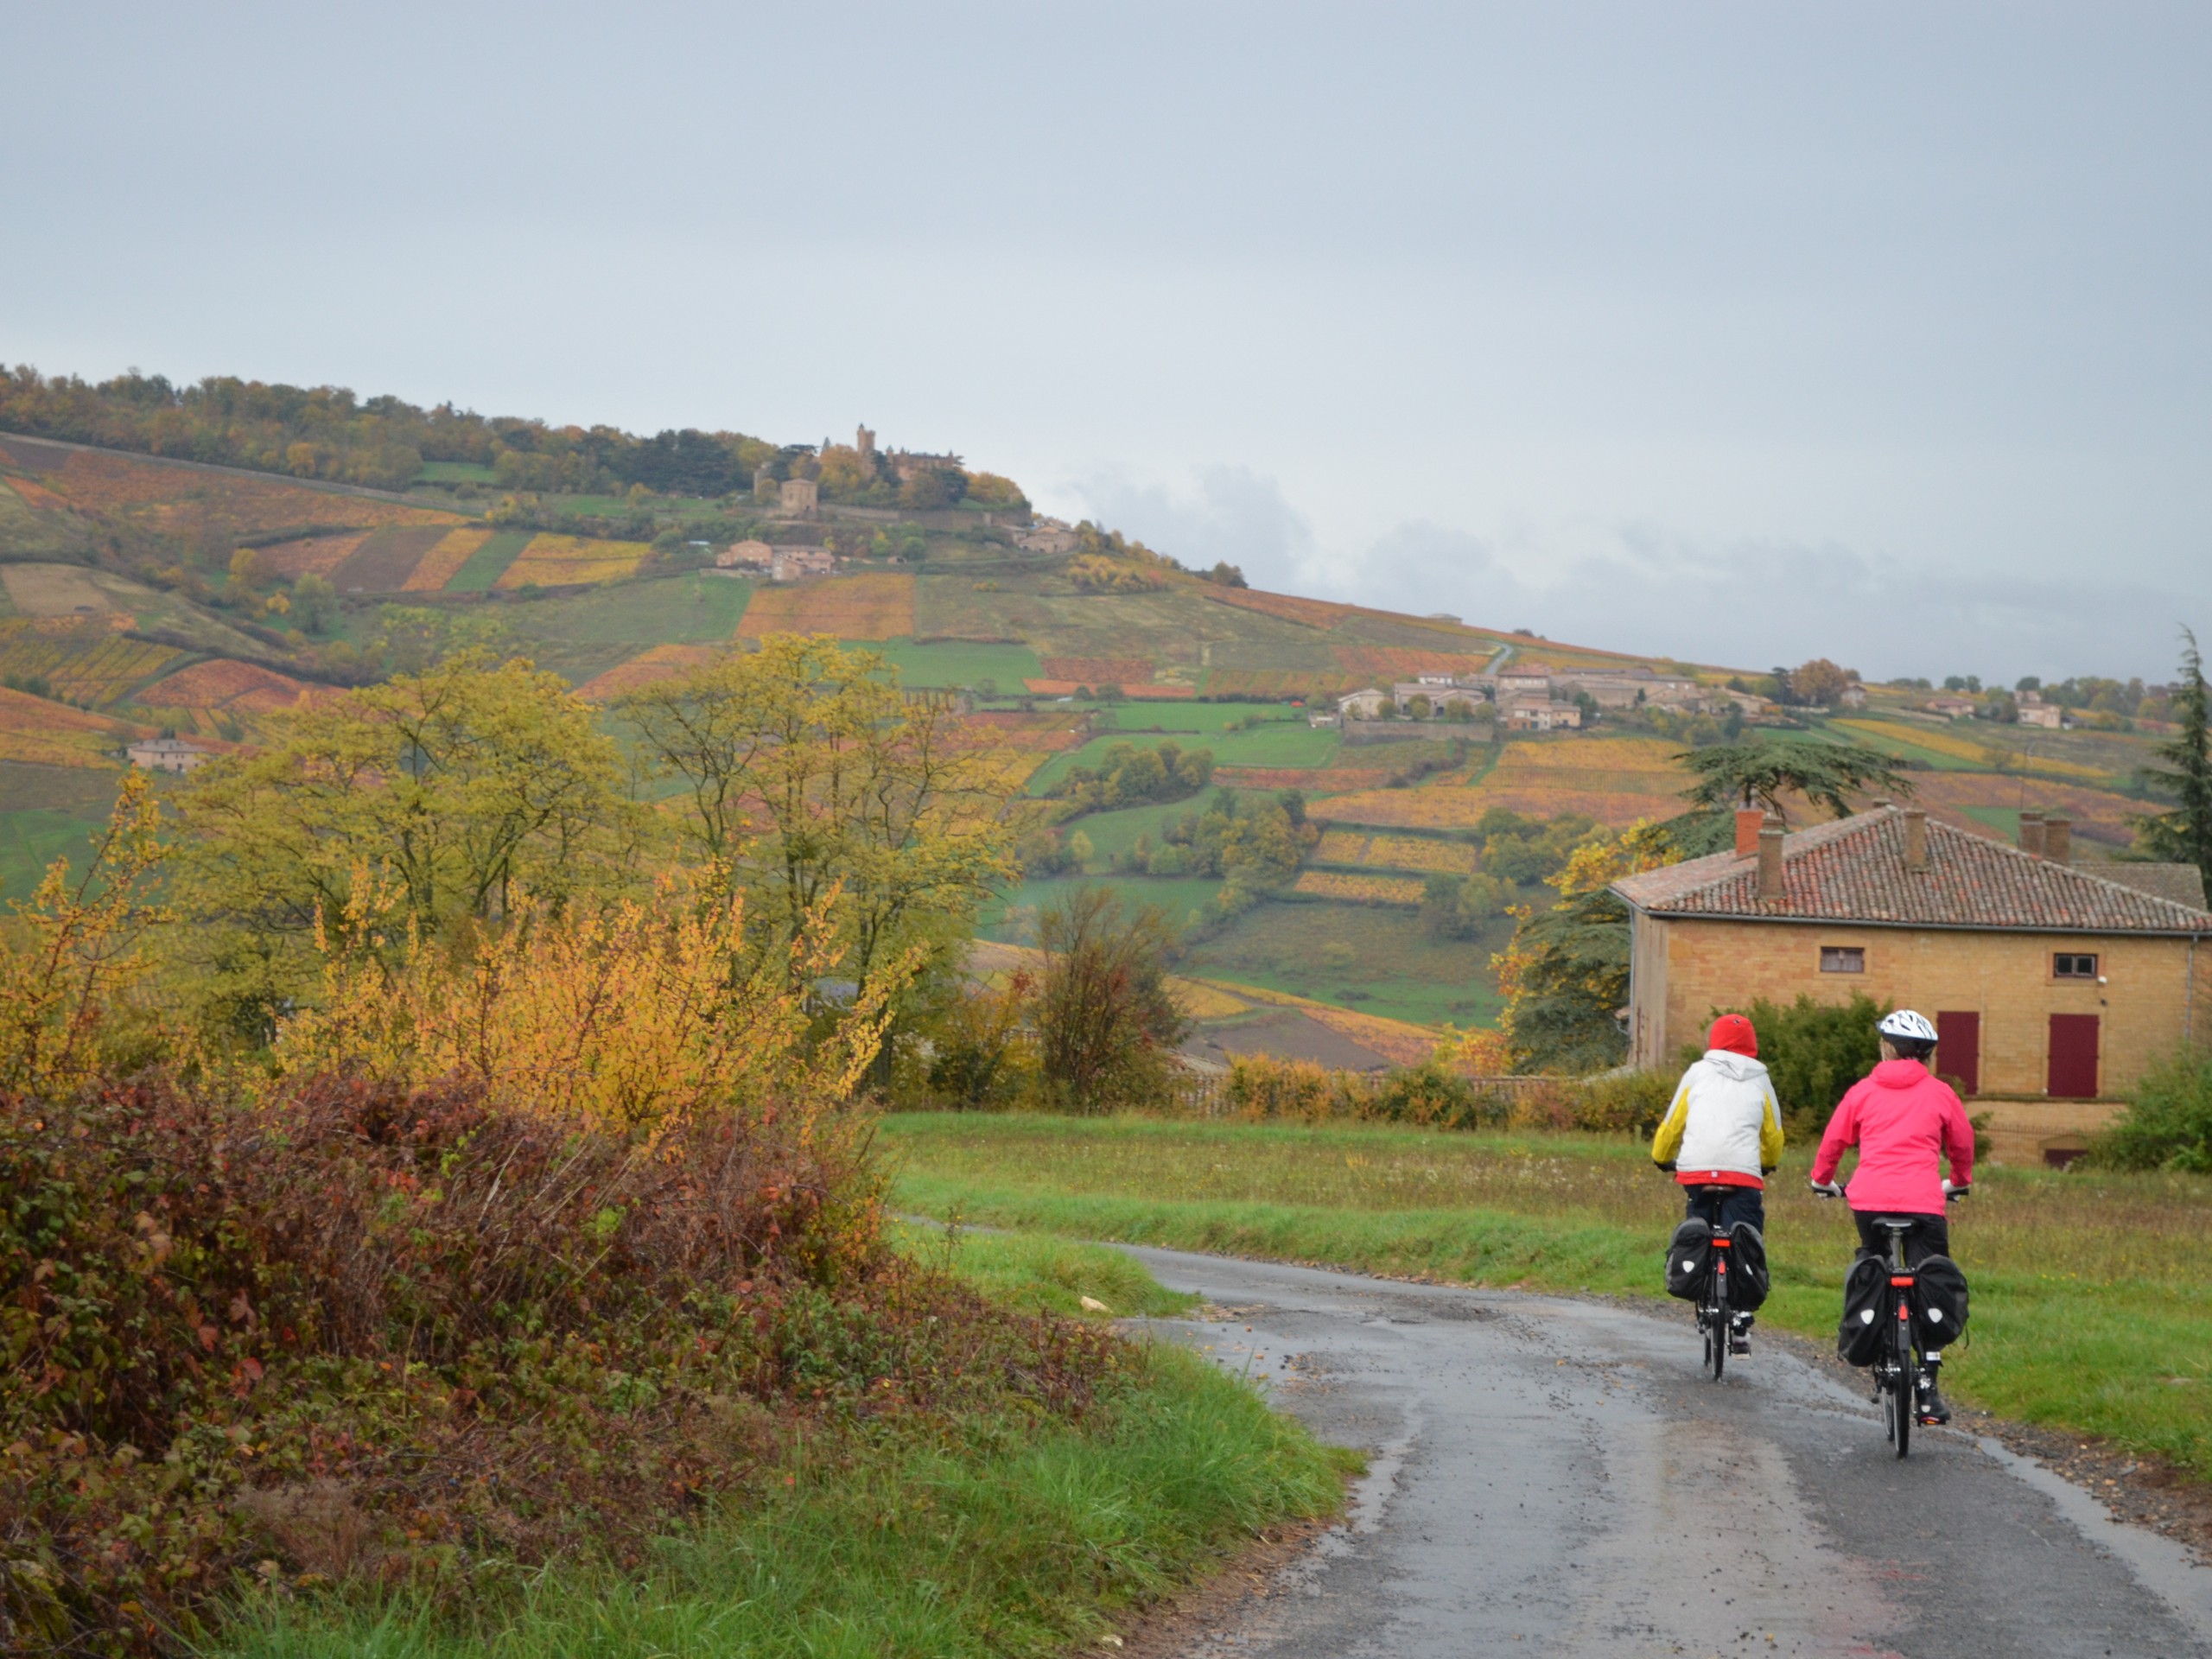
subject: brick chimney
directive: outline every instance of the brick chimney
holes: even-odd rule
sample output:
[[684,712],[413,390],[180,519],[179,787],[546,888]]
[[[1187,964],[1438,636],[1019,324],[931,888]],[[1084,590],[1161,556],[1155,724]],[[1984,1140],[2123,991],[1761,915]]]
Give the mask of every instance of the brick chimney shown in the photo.
[[2052,813],[2045,817],[2044,826],[2044,856],[2049,861],[2063,865],[2071,864],[2070,836],[2071,833],[2070,819],[2064,814]]
[[1910,807],[1904,810],[1904,868],[1909,873],[1925,873],[1929,868],[1929,855],[1926,811],[1920,807]]
[[1783,893],[1783,862],[1784,823],[1779,816],[1769,813],[1765,816],[1759,829],[1758,842],[1758,896],[1761,901],[1779,901]]
[[1765,815],[1762,808],[1740,808],[1735,814],[1735,836],[1734,852],[1737,856],[1748,856],[1758,853],[1761,827]]
[[2039,858],[2044,854],[2044,821],[2040,810],[2023,810],[2019,816],[2019,828],[2018,844],[2021,850]]

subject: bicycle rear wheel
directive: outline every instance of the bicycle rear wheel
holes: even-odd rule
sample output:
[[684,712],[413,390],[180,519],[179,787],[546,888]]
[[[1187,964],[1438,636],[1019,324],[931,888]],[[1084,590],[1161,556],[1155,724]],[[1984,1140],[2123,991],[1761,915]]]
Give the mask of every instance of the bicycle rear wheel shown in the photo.
[[1717,1268],[1714,1274],[1713,1304],[1707,1331],[1707,1357],[1713,1377],[1717,1382],[1722,1377],[1728,1350],[1729,1321],[1726,1273],[1725,1268]]
[[1909,1321],[1901,1319],[1894,1323],[1894,1385],[1891,1398],[1891,1411],[1894,1427],[1893,1440],[1896,1457],[1901,1460],[1908,1456],[1912,1427],[1917,1414],[1917,1375]]

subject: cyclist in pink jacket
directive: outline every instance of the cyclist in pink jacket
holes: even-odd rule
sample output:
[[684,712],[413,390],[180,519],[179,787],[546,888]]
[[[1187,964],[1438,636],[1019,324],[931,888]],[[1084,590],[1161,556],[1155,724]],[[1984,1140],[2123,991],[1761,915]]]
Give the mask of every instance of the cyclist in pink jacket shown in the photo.
[[[1926,1062],[1936,1048],[1936,1031],[1924,1017],[1909,1009],[1885,1015],[1878,1026],[1882,1060],[1840,1101],[1823,1135],[1809,1178],[1815,1190],[1847,1197],[1865,1249],[1878,1254],[1887,1250],[1877,1217],[1910,1217],[1915,1224],[1904,1241],[1908,1267],[1929,1255],[1949,1254],[1942,1160],[1949,1160],[1951,1191],[1962,1192],[1971,1184],[1974,1135],[1955,1090],[1929,1073]],[[1927,1373],[1922,1412],[1928,1420],[1948,1421],[1950,1413],[1936,1389],[1941,1352],[1923,1354]],[[1833,1183],[1844,1151],[1856,1145],[1860,1156],[1847,1191]]]

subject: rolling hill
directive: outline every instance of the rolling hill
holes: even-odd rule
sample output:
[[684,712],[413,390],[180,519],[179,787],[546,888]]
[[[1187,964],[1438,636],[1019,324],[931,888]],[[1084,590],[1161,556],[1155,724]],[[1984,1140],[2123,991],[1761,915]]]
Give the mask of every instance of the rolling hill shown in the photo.
[[[1636,707],[1603,710],[1586,732],[1510,732],[1440,720],[1382,734],[1316,726],[1308,713],[1354,688],[1546,664],[1560,675],[1644,669],[1720,698],[1736,670],[1549,641],[1478,625],[1249,589],[1226,570],[1204,574],[1093,528],[1039,524],[1011,485],[936,458],[798,447],[771,450],[784,474],[817,486],[817,505],[786,513],[776,477],[715,498],[635,484],[620,494],[503,492],[490,465],[427,459],[402,491],[0,433],[0,880],[17,898],[54,851],[77,849],[111,793],[124,740],[158,730],[250,745],[334,687],[375,678],[457,639],[482,639],[530,657],[600,701],[780,632],[823,632],[880,650],[909,686],[962,690],[1007,760],[1008,782],[1040,797],[1117,742],[1209,747],[1217,789],[1299,793],[1324,836],[1298,879],[1240,915],[1217,915],[1218,878],[1142,874],[1140,855],[1205,796],[1084,813],[1058,827],[1089,845],[1085,866],[1035,876],[986,912],[985,935],[1019,943],[1031,907],[1082,874],[1114,881],[1192,927],[1188,967],[1222,997],[1221,1031],[1309,1023],[1308,1005],[1383,1021],[1368,1034],[1488,1022],[1497,1005],[1488,960],[1511,928],[1501,915],[1454,939],[1423,927],[1423,882],[1484,867],[1483,824],[1574,816],[1611,826],[1677,810],[1687,723]],[[2024,805],[2069,811],[2088,850],[2125,846],[2149,738],[2131,729],[2048,731],[1929,716],[1914,689],[1870,687],[1862,709],[1790,715],[1752,732],[1775,741],[1867,743],[1912,768],[1932,811],[1988,834],[2010,834]],[[748,539],[833,556],[835,574],[784,582],[715,567],[722,548]],[[1523,879],[1516,896],[1541,904],[1548,891]]]

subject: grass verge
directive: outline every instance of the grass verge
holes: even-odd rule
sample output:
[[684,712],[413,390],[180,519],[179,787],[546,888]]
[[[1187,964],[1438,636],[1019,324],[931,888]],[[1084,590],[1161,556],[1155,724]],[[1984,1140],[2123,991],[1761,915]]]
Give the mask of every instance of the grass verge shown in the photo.
[[[1017,1228],[1492,1285],[1660,1297],[1660,1255],[1681,1202],[1637,1144],[1586,1136],[1433,1133],[1382,1126],[1330,1127],[918,1114],[887,1119],[880,1142],[900,1168],[897,1199],[906,1209]],[[1953,1246],[1974,1287],[1969,1338],[1950,1353],[1945,1382],[1967,1401],[2007,1417],[2103,1436],[2212,1478],[2212,1185],[2198,1177],[1993,1168],[1977,1173],[1975,1197],[1954,1214]],[[1802,1185],[1808,1150],[1799,1147],[1769,1188],[1768,1238],[1775,1287],[1763,1319],[1819,1338],[1832,1335],[1855,1237],[1842,1208],[1815,1200]]]
[[[459,1620],[413,1595],[365,1604],[259,1599],[244,1610],[228,1650],[254,1659],[533,1659],[556,1655],[619,1659],[734,1653],[830,1659],[887,1655],[969,1656],[1048,1653],[1106,1634],[1118,1618],[1168,1593],[1270,1524],[1332,1511],[1350,1460],[1268,1409],[1255,1392],[1180,1349],[1140,1348],[1120,1389],[1081,1427],[976,1418],[949,1436],[863,1435],[839,1443],[794,1444],[763,1496],[711,1515],[683,1535],[662,1539],[630,1570],[569,1564],[531,1576],[474,1617]],[[1179,1313],[1194,1300],[1167,1291],[1121,1252],[1051,1238],[906,1227],[899,1247],[1011,1306],[1081,1313],[1080,1296],[1108,1302],[1113,1312]]]

